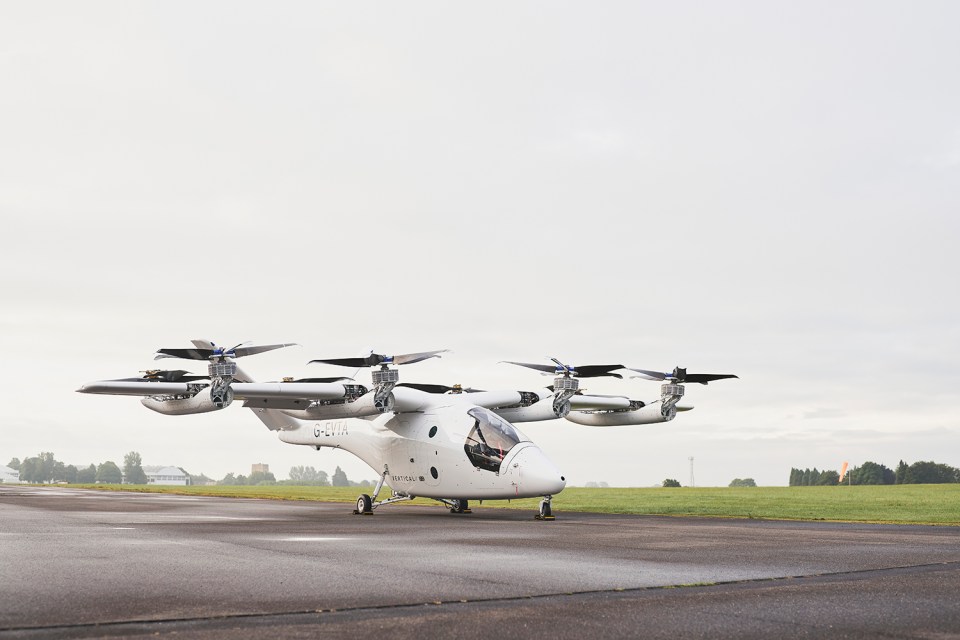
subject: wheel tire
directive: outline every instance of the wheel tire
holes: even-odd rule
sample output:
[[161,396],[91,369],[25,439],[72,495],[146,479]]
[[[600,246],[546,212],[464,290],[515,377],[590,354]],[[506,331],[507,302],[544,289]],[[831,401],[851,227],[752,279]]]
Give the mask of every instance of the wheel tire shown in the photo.
[[551,503],[545,500],[540,502],[539,513],[541,517],[549,517],[552,515],[551,510]]
[[468,501],[463,499],[454,499],[452,509],[451,507],[451,512],[461,514],[465,512],[468,508]]
[[366,494],[359,495],[357,502],[357,511],[362,514],[372,512],[372,501],[370,496]]

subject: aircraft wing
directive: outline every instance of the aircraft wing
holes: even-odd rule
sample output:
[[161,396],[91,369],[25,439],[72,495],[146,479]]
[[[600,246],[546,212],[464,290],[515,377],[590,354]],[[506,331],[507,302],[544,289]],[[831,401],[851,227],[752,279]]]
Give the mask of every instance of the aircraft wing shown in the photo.
[[268,383],[233,383],[231,386],[237,399],[248,400],[263,399],[272,400],[333,400],[345,398],[346,392],[343,383],[318,383],[270,382]]
[[209,386],[205,383],[182,383],[178,382],[113,380],[111,381],[99,381],[86,384],[76,391],[83,393],[117,395],[144,396],[175,395],[188,395],[194,393],[198,387]]
[[[236,382],[231,385],[235,398],[243,400],[261,399],[289,400],[293,399],[308,400],[327,400],[342,399],[345,395],[344,385],[339,383],[250,383]],[[83,385],[77,392],[83,393],[117,395],[146,396],[181,395],[192,395],[199,389],[209,386],[209,383],[185,383],[154,381],[111,380],[94,382]]]

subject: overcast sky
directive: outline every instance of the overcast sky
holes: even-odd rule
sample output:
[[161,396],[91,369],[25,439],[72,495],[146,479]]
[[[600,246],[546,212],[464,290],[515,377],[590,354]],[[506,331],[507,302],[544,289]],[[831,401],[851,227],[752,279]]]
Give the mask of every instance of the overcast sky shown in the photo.
[[[402,370],[403,380],[533,389],[550,380],[498,361],[558,358],[577,364],[620,362],[638,368],[738,374],[741,379],[687,387],[687,401],[697,408],[664,425],[598,429],[557,421],[520,425],[578,486],[590,481],[648,487],[670,476],[687,485],[693,455],[697,485],[721,485],[748,475],[765,485],[787,484],[790,468],[929,460],[960,466],[960,309],[955,282],[960,271],[960,5],[953,2],[487,3],[7,2],[0,4],[0,335],[3,408],[0,463],[50,450],[66,462],[86,466],[139,450],[145,464],[172,464],[217,478],[265,461],[280,478],[294,465],[342,466],[353,480],[377,475],[349,454],[285,445],[238,406],[216,414],[172,418],[147,411],[137,399],[75,394],[84,382],[130,376],[153,365],[153,351],[203,337],[223,344],[293,342],[303,345],[242,361],[258,379],[343,373],[307,360],[357,355],[365,346],[389,354],[449,347],[452,354]],[[656,399],[658,383],[636,380],[584,383],[589,390]]]

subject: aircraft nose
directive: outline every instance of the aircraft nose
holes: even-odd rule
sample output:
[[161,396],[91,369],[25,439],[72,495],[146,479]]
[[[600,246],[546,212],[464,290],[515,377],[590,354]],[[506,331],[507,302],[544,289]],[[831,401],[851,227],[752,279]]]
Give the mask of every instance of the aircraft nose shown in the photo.
[[531,496],[544,496],[557,494],[563,490],[566,484],[565,478],[558,468],[554,465],[537,446],[529,446],[518,452],[514,462],[518,469],[520,478],[519,485],[520,491]]

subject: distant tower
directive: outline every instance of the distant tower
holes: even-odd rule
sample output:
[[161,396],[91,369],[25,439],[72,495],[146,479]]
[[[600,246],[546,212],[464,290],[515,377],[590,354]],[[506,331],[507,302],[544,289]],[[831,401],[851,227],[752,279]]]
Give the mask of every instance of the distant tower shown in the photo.
[[689,487],[695,487],[694,476],[694,456],[689,457],[690,468]]
[[264,463],[256,463],[251,466],[251,473],[255,473],[260,472],[265,473],[263,474],[269,473],[269,465]]

